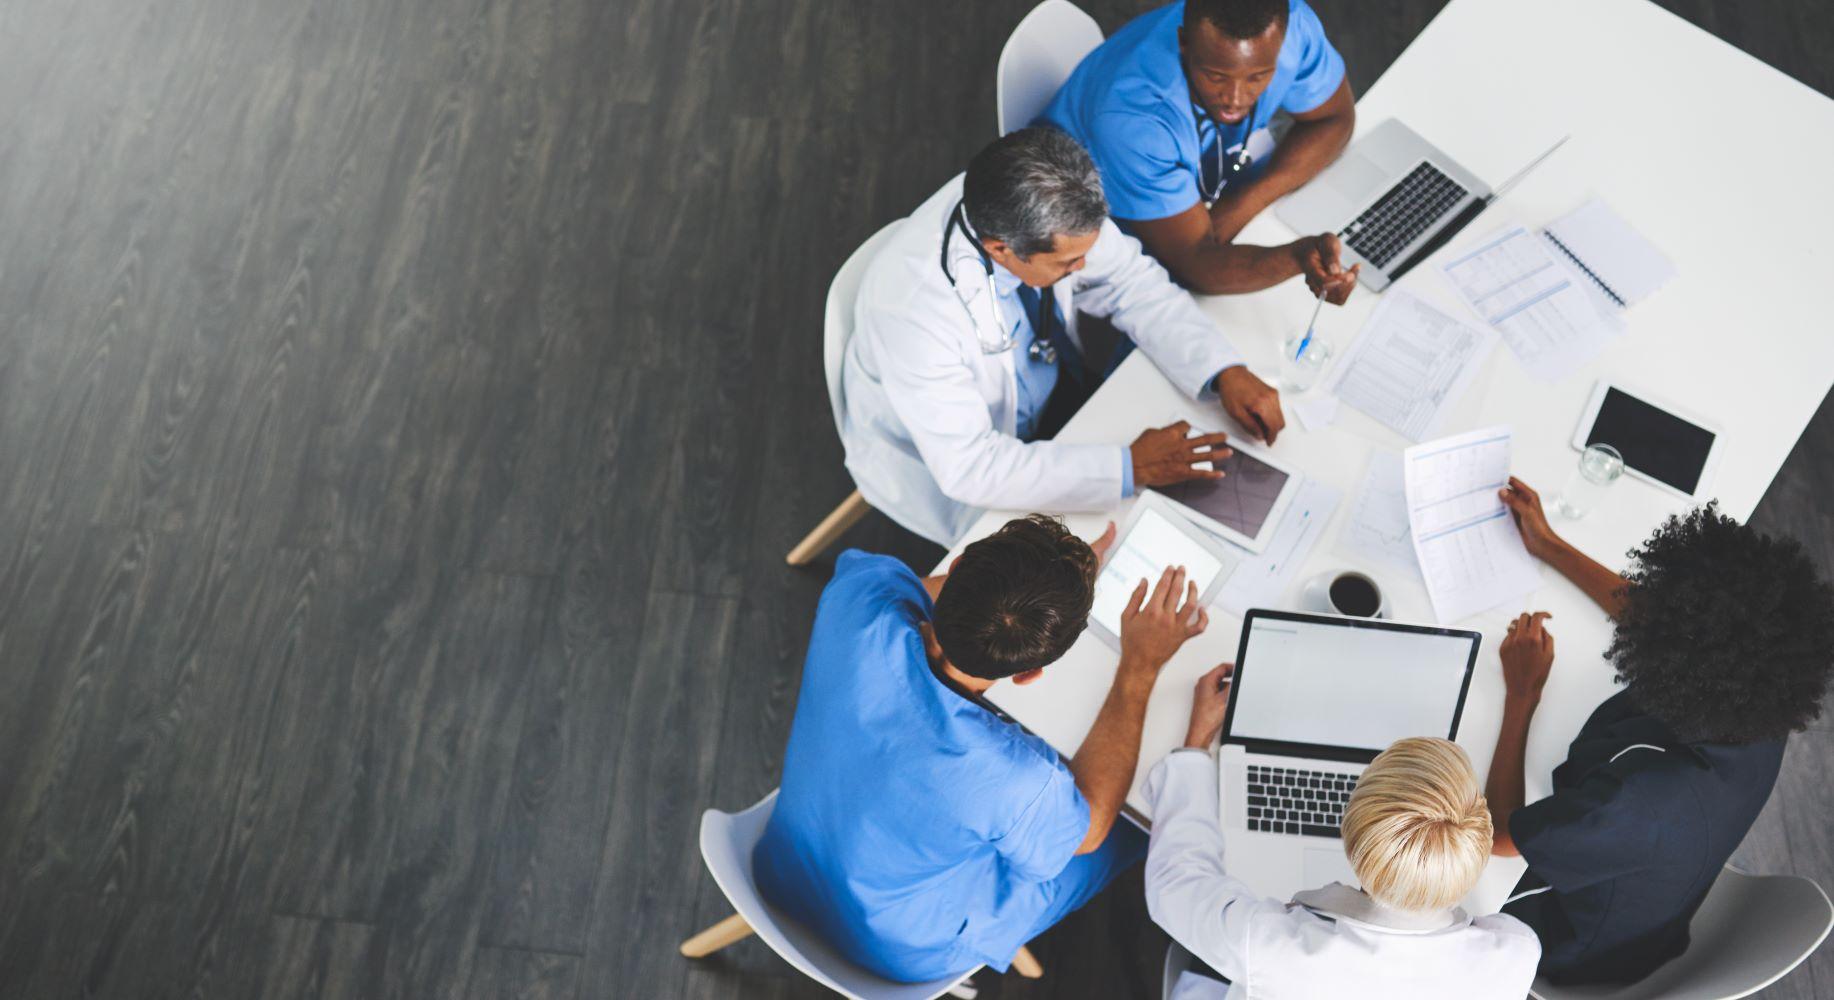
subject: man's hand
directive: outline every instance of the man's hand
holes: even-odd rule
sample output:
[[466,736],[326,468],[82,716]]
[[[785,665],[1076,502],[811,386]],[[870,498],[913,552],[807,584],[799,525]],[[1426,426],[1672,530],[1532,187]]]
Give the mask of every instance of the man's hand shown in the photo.
[[1114,521],[1109,521],[1103,534],[1088,544],[1096,557],[1098,566],[1105,565],[1108,554],[1116,537],[1116,527]]
[[1196,684],[1191,716],[1184,747],[1208,750],[1218,737],[1225,720],[1232,685],[1233,663],[1223,663],[1203,675]]
[[1278,391],[1258,378],[1243,364],[1224,369],[1216,378],[1215,385],[1225,411],[1239,424],[1268,444],[1272,444],[1285,425]]
[[1168,567],[1149,596],[1147,580],[1142,579],[1135,589],[1121,615],[1121,667],[1148,670],[1154,676],[1187,639],[1203,632],[1208,623],[1207,611],[1200,605],[1196,584],[1187,582],[1184,567]]
[[1129,446],[1136,488],[1170,485],[1196,479],[1221,479],[1223,472],[1197,468],[1197,463],[1219,464],[1234,452],[1223,445],[1228,436],[1224,432],[1187,437],[1190,428],[1189,421],[1180,421],[1166,427],[1143,431]]
[[1309,289],[1315,297],[1321,295],[1333,305],[1342,305],[1354,289],[1360,270],[1360,263],[1346,270],[1341,266],[1341,244],[1336,234],[1327,233],[1303,238],[1289,245]]
[[1500,491],[1499,497],[1511,513],[1528,552],[1538,559],[1548,560],[1564,543],[1550,525],[1538,493],[1521,480],[1511,476],[1507,487]]
[[1550,673],[1554,655],[1554,639],[1544,628],[1543,621],[1552,616],[1547,611],[1521,615],[1508,626],[1508,633],[1499,650],[1507,700],[1532,703],[1538,700]]

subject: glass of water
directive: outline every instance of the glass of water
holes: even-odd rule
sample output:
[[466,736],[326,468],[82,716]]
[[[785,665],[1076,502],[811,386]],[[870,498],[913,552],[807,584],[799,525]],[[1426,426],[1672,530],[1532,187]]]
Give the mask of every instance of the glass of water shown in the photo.
[[1324,338],[1314,335],[1308,339],[1307,334],[1301,333],[1288,338],[1282,344],[1280,379],[1284,388],[1295,394],[1306,392],[1318,383],[1332,356],[1332,347]]
[[1556,499],[1556,507],[1560,514],[1569,519],[1581,519],[1602,501],[1609,488],[1622,475],[1624,468],[1623,458],[1617,449],[1607,444],[1594,444],[1587,447],[1581,456],[1578,465]]

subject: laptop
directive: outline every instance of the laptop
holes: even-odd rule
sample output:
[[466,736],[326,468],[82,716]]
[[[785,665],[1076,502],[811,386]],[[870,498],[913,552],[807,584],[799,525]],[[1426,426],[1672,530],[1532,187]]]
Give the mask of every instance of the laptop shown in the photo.
[[1357,885],[1340,840],[1343,810],[1366,764],[1395,740],[1413,735],[1455,738],[1482,635],[1477,632],[1368,619],[1254,609],[1244,619],[1220,754],[1220,801],[1229,871],[1259,893],[1285,901],[1298,891],[1335,881]]
[[1484,182],[1398,120],[1390,118],[1350,145],[1341,157],[1309,183],[1278,202],[1275,215],[1298,233],[1336,232],[1344,245],[1343,265],[1362,264],[1359,283],[1380,292],[1442,246],[1564,143],[1565,136],[1493,192]]

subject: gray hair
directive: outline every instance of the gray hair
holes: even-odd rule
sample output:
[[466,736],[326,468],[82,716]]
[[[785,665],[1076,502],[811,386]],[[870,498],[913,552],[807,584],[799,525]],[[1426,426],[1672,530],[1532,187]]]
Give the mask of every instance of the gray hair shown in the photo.
[[963,203],[968,222],[982,239],[1007,243],[1022,260],[1053,249],[1057,235],[1083,235],[1097,231],[1109,212],[1093,160],[1075,138],[1048,126],[1035,126],[1012,132],[988,145],[970,161],[964,182]]

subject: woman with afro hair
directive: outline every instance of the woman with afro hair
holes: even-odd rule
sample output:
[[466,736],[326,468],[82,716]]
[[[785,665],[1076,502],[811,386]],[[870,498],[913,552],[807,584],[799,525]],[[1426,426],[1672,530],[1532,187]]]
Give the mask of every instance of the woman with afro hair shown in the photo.
[[1506,691],[1503,721],[1486,788],[1494,829],[1494,854],[1523,856],[1529,869],[1505,910],[1535,929],[1543,948],[1540,973],[1557,983],[1622,983],[1641,978],[1685,949],[1689,919],[1761,810],[1779,773],[1786,737],[1816,719],[1834,660],[1834,594],[1796,541],[1762,534],[1707,506],[1667,520],[1631,555],[1630,569],[1621,576],[1577,550],[1552,530],[1536,492],[1514,477],[1502,494],[1531,553],[1571,579],[1615,620],[1615,634],[1606,654],[1625,688],[1595,709],[1553,775],[1551,796],[1525,805],[1523,764],[1528,728],[1554,659],[1554,645],[1541,613],[1518,617],[1499,650]]

